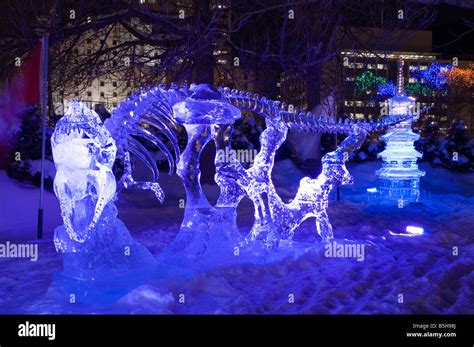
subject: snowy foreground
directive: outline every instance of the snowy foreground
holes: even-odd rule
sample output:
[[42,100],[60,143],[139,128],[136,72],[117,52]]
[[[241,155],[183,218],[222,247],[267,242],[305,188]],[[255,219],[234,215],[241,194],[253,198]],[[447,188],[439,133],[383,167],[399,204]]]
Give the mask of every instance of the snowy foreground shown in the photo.
[[[307,313],[324,314],[433,314],[474,313],[474,174],[461,174],[421,165],[427,172],[421,183],[423,191],[422,203],[399,208],[369,197],[366,189],[376,187],[375,171],[381,166],[379,162],[347,166],[355,180],[355,185],[341,187],[341,201],[336,201],[333,194],[328,211],[337,243],[364,245],[364,257],[328,257],[315,231],[314,220],[307,220],[296,232],[295,247],[305,246],[306,252],[288,253],[282,251],[266,263],[244,262],[227,265],[213,264],[186,272],[172,271],[165,276],[157,276],[134,288],[117,294],[112,302],[91,304],[71,301],[68,293],[53,280],[62,269],[62,256],[55,252],[52,240],[53,228],[61,224],[58,204],[55,196],[47,192],[45,200],[45,240],[35,242],[38,190],[13,182],[0,170],[0,243],[38,243],[38,260],[11,258],[0,258],[0,313],[143,313],[276,314]],[[118,200],[119,218],[123,220],[134,238],[156,255],[175,238],[183,213],[179,200],[185,195],[177,178],[162,174],[160,181],[167,195],[166,205],[159,205],[150,192],[126,191]],[[281,196],[287,200],[294,195],[301,175],[287,160],[276,164],[274,179]],[[243,201],[239,209],[238,223],[243,235],[249,231],[254,216],[250,201]],[[424,235],[410,236],[404,232],[408,225],[424,227]],[[210,200],[217,196],[217,186],[204,186]]]

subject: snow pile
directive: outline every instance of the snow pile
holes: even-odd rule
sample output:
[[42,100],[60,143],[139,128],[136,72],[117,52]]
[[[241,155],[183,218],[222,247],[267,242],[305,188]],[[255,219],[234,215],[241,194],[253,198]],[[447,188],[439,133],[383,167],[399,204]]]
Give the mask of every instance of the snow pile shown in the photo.
[[[7,175],[5,171],[0,171],[0,240],[12,240],[35,239],[37,231],[37,217],[39,201],[39,189],[26,186],[10,179]],[[62,223],[58,201],[52,193],[45,191],[44,196],[44,238],[52,238],[53,229]]]
[[[427,172],[421,183],[424,194],[420,204],[411,204],[402,208],[388,204],[374,204],[369,201],[366,188],[376,187],[377,180],[374,174],[381,162],[348,165],[348,169],[355,178],[355,185],[341,187],[341,201],[330,200],[328,211],[337,244],[364,245],[364,260],[360,261],[353,257],[329,257],[315,230],[314,219],[307,220],[296,230],[295,241],[315,246],[300,257],[288,256],[270,263],[244,262],[223,266],[215,263],[212,269],[192,269],[185,273],[169,269],[168,273],[157,273],[154,280],[131,291],[112,304],[100,305],[70,304],[66,293],[51,285],[54,273],[60,271],[62,260],[50,243],[40,244],[38,263],[33,263],[26,259],[0,259],[0,313],[161,313],[188,314],[197,313],[220,314],[302,314],[306,313],[333,314],[474,314],[474,212],[474,174],[462,174],[426,165],[420,167]],[[135,239],[156,255],[176,237],[184,210],[179,207],[179,198],[183,197],[175,177],[163,174],[159,179],[169,199],[163,206],[151,198],[140,200],[147,193],[134,190],[124,192],[118,202],[120,216]],[[2,173],[0,177],[2,196],[0,211],[2,234],[12,240],[18,235],[34,235],[36,215],[37,190],[23,187],[11,181]],[[289,161],[279,163],[274,172],[275,184],[281,193],[291,198],[301,176]],[[253,207],[245,198],[239,207],[238,224],[243,235],[249,230],[253,219]],[[408,237],[405,232],[407,225],[424,227],[424,235]],[[54,196],[48,194],[49,206],[56,204]],[[210,195],[215,194],[212,186],[204,186]],[[21,221],[11,217],[22,213]],[[56,205],[57,220],[60,224],[59,209]]]

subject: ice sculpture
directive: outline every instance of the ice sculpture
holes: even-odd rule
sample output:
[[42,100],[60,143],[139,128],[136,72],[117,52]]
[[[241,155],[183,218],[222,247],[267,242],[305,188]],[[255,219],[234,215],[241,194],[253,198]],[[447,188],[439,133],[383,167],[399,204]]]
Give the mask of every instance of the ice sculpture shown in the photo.
[[[103,125],[97,114],[78,101],[72,102],[67,113],[57,124],[52,139],[53,155],[57,171],[54,183],[54,190],[59,200],[64,224],[55,230],[54,240],[57,251],[63,253],[64,270],[59,277],[62,286],[71,292],[87,297],[106,301],[118,297],[157,274],[157,263],[148,250],[132,239],[126,227],[117,217],[117,209],[113,202],[117,191],[123,188],[136,187],[153,191],[160,202],[165,196],[157,181],[159,173],[154,159],[142,143],[144,139],[166,154],[172,172],[176,161],[167,146],[171,146],[176,156],[179,152],[176,135],[172,129],[179,123],[187,130],[188,143],[179,157],[177,173],[183,182],[186,194],[185,215],[176,239],[162,252],[160,260],[168,260],[175,264],[194,264],[195,256],[206,255],[219,259],[219,265],[225,256],[234,258],[236,247],[244,247],[251,252],[278,248],[281,239],[291,240],[297,227],[307,218],[315,217],[317,231],[324,241],[333,237],[331,224],[326,213],[329,193],[334,186],[353,182],[343,162],[363,141],[367,133],[411,118],[404,114],[393,114],[378,122],[338,122],[293,108],[249,93],[203,85],[181,86],[173,85],[168,90],[162,86],[134,94],[120,105]],[[323,156],[323,171],[316,179],[302,178],[295,199],[285,204],[278,195],[271,178],[276,151],[285,140],[289,129],[314,132],[345,133],[347,137],[336,150]],[[223,157],[217,153],[230,149],[233,125],[245,109],[265,117],[266,127],[260,136],[261,148],[251,168],[245,169],[235,156]],[[221,191],[216,205],[212,207],[203,192],[200,182],[199,158],[202,150],[213,139],[217,149],[215,161],[216,169],[215,179]],[[255,222],[249,235],[244,239],[239,232],[236,222],[236,209],[244,195],[251,199],[255,208]],[[132,175],[133,168],[131,154],[148,165],[154,177],[149,181],[136,181]],[[113,168],[121,160],[125,169],[115,177]],[[158,133],[164,136],[168,141],[159,138]]]
[[[277,117],[266,119],[267,129],[260,135],[261,148],[252,167],[246,170],[236,161],[222,167],[219,173],[222,177],[226,177],[227,187],[239,186],[241,190],[234,189],[234,195],[236,199],[241,197],[241,191],[245,191],[248,197],[252,200],[255,210],[255,220],[251,231],[246,239],[248,244],[256,242],[265,249],[277,249],[281,239],[291,240],[297,227],[307,218],[315,217],[317,231],[323,240],[327,240],[333,237],[332,228],[326,212],[329,194],[334,186],[352,183],[352,179],[345,166],[345,161],[351,152],[358,148],[363,142],[366,136],[366,131],[362,129],[354,129],[353,133],[346,138],[334,152],[327,153],[322,159],[323,166],[321,174],[315,179],[304,177],[301,181],[295,198],[288,204],[284,203],[277,193],[271,179],[271,174],[274,164],[274,159],[276,151],[286,139],[287,126]],[[272,105],[276,110],[280,103],[276,102]]]
[[[328,194],[334,185],[351,183],[350,177],[345,167],[343,160],[363,142],[367,132],[382,129],[387,126],[408,119],[408,115],[392,115],[376,123],[346,121],[345,123],[332,121],[325,117],[319,117],[310,113],[298,112],[297,108],[248,93],[224,88],[219,90],[221,95],[208,86],[193,86],[194,96],[173,107],[176,119],[188,129],[188,144],[185,150],[188,154],[181,156],[178,169],[187,190],[188,202],[180,232],[170,247],[174,252],[182,250],[189,254],[203,254],[209,249],[230,251],[228,246],[236,245],[239,237],[235,221],[236,208],[243,196],[247,195],[253,201],[255,212],[255,221],[251,231],[246,240],[249,245],[262,245],[266,249],[276,249],[281,238],[291,239],[295,230],[304,219],[315,215],[318,232],[324,240],[333,236],[326,212]],[[341,132],[349,136],[334,153],[329,154],[324,158],[323,173],[315,180],[306,179],[302,180],[295,203],[288,205],[283,204],[276,192],[271,179],[275,153],[284,141],[289,128],[300,131],[328,132],[332,133]],[[221,189],[218,203],[211,209],[199,184],[199,153],[213,135],[218,150],[230,145],[230,136],[233,122],[239,114],[235,111],[229,110],[231,104],[242,110],[248,110],[265,117],[267,128],[260,136],[261,148],[251,168],[245,169],[234,157],[223,163],[216,158],[216,172],[215,179]],[[207,126],[213,122],[222,122],[218,118],[230,120],[224,124],[213,123],[212,127]],[[215,240],[217,247],[210,247]],[[221,107],[220,112],[214,107]]]
[[103,280],[140,267],[153,266],[154,257],[142,246],[133,240],[124,224],[117,217],[117,210],[113,202],[116,189],[116,183],[112,168],[115,161],[116,151],[115,141],[96,113],[88,109],[84,102],[72,101],[67,112],[57,123],[51,140],[53,156],[57,171],[54,181],[54,191],[59,200],[64,224],[55,229],[54,241],[56,250],[64,254],[64,268],[63,275],[82,280]]
[[[168,246],[163,254],[180,254],[197,255],[207,253],[222,253],[229,254],[241,239],[236,223],[236,207],[245,195],[251,198],[255,207],[255,224],[247,239],[248,244],[263,242],[266,248],[278,247],[280,237],[290,238],[294,229],[310,212],[295,217],[294,227],[283,228],[283,220],[275,217],[279,208],[288,212],[286,220],[296,213],[292,210],[305,206],[282,206],[278,200],[271,178],[275,152],[284,141],[288,130],[347,134],[349,143],[358,143],[358,139],[366,132],[378,130],[410,118],[406,115],[393,114],[378,122],[343,122],[300,111],[296,108],[242,91],[225,88],[217,89],[209,85],[184,85],[178,88],[177,84],[172,84],[168,90],[163,85],[136,93],[120,104],[104,124],[116,143],[118,161],[123,161],[124,171],[118,178],[117,190],[132,187],[152,190],[161,202],[164,194],[157,182],[159,173],[154,159],[139,139],[151,142],[167,156],[172,173],[174,166],[174,159],[166,144],[157,136],[156,132],[165,136],[179,161],[177,165],[177,173],[183,182],[186,194],[186,204],[185,215],[176,239]],[[261,135],[261,149],[252,167],[246,169],[234,158],[222,158],[216,154],[216,172],[215,179],[221,191],[217,204],[212,206],[204,195],[200,182],[199,158],[202,150],[213,139],[218,152],[230,148],[233,124],[240,116],[240,110],[248,110],[266,118],[267,128]],[[306,204],[315,206],[308,209],[314,215],[319,216],[318,229],[323,238],[331,237],[330,225],[322,208],[318,210],[315,205],[325,206],[325,197],[333,185],[347,182],[345,166],[335,153],[325,158],[323,174],[316,180],[302,180],[298,202],[307,199],[323,199]],[[153,175],[152,180],[147,182],[136,182],[132,175],[133,168],[130,154],[146,163]],[[180,123],[186,130],[188,135],[188,145],[180,155],[176,135],[172,129]],[[303,194],[310,190],[321,193]]]
[[[178,89],[177,85],[173,84],[169,90],[164,90],[162,85],[149,90],[136,93],[120,103],[118,107],[112,111],[111,117],[105,121],[105,126],[116,141],[117,149],[117,159],[123,163],[124,171],[122,175],[118,177],[117,190],[120,191],[124,188],[132,188],[147,189],[153,191],[158,200],[162,202],[164,198],[164,193],[158,183],[159,172],[155,160],[139,139],[145,140],[151,143],[165,155],[169,164],[171,174],[174,170],[175,162],[172,154],[165,144],[157,135],[161,134],[167,139],[173,151],[176,158],[179,154],[178,141],[174,129],[174,123],[172,105],[180,100],[185,98],[188,92],[187,88]],[[134,180],[132,173],[132,167],[131,154],[146,164],[152,174],[152,180],[143,182]]]
[[81,102],[71,102],[68,112],[58,121],[52,139],[52,149],[57,171],[54,182],[54,191],[60,202],[65,229],[71,239],[80,243],[87,241],[91,237],[91,232],[97,223],[106,204],[113,198],[116,188],[116,184],[112,169],[115,159],[116,149],[115,142],[106,129],[102,126],[101,121],[97,114],[89,109]]
[[419,185],[420,177],[424,176],[424,172],[418,169],[417,160],[423,155],[414,149],[414,143],[420,136],[411,130],[412,122],[418,116],[415,112],[415,99],[406,96],[403,86],[403,60],[398,60],[397,94],[388,101],[390,108],[390,115],[394,115],[413,114],[412,118],[401,122],[389,128],[387,133],[382,138],[386,143],[386,149],[378,155],[383,159],[383,166],[376,173],[380,180],[379,189],[380,193],[386,198],[409,202],[418,202],[420,194]]
[[273,219],[279,233],[284,239],[292,239],[296,228],[305,220],[311,217],[315,217],[316,221],[316,228],[318,233],[323,240],[327,240],[333,237],[332,227],[329,220],[326,210],[329,204],[329,194],[333,187],[341,185],[353,184],[353,179],[346,168],[345,163],[350,153],[359,148],[364,141],[367,133],[363,130],[355,130],[353,134],[349,135],[339,146],[336,150],[323,156],[322,161],[322,171],[315,180],[308,177],[301,179],[296,196],[291,202],[287,204],[283,203],[273,186],[271,186],[270,195],[270,205]]
[[[199,161],[201,152],[208,142],[214,139],[218,150],[230,144],[233,123],[240,117],[240,111],[223,100],[221,94],[212,86],[203,84],[191,87],[192,94],[182,101],[173,106],[174,119],[186,129],[188,136],[187,146],[181,154],[177,168],[177,173],[183,183],[186,194],[186,205],[184,218],[179,232],[176,239],[167,247],[166,251],[175,254],[183,251],[191,255],[198,255],[206,253],[211,249],[215,252],[226,252],[230,254],[239,237],[235,220],[237,203],[231,203],[227,198],[228,194],[226,185],[218,176],[216,180],[221,190],[220,198],[215,207],[211,206],[203,192],[200,182],[200,174]],[[216,153],[216,165],[218,169],[223,163],[218,162]]]

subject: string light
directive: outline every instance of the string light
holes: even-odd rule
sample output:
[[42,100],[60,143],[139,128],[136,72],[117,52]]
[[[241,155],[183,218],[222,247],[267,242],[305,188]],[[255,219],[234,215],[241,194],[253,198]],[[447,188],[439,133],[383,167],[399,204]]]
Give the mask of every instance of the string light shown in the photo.
[[418,69],[413,70],[412,75],[416,78],[420,79],[426,84],[434,90],[439,91],[443,91],[447,89],[448,85],[448,78],[449,72],[452,68],[452,65],[446,64],[440,64],[436,62],[432,62],[428,68],[424,70]]

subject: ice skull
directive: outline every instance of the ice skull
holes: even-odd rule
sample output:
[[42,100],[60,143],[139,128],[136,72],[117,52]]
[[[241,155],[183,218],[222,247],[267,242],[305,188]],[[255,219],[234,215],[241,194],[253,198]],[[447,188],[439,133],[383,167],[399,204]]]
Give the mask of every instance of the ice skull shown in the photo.
[[67,112],[57,123],[51,140],[53,156],[57,171],[54,181],[54,191],[60,202],[61,211],[66,231],[71,239],[81,243],[88,240],[106,205],[114,196],[116,189],[116,182],[112,170],[115,159],[116,151],[115,142],[97,114],[80,101],[72,101]]
[[231,105],[223,99],[222,95],[214,86],[207,84],[200,84],[191,86],[192,95],[183,101],[174,105],[173,110],[174,116],[177,121],[182,124],[191,124],[195,125],[200,124],[207,124],[211,125],[218,124],[232,124],[242,116],[239,109]]

